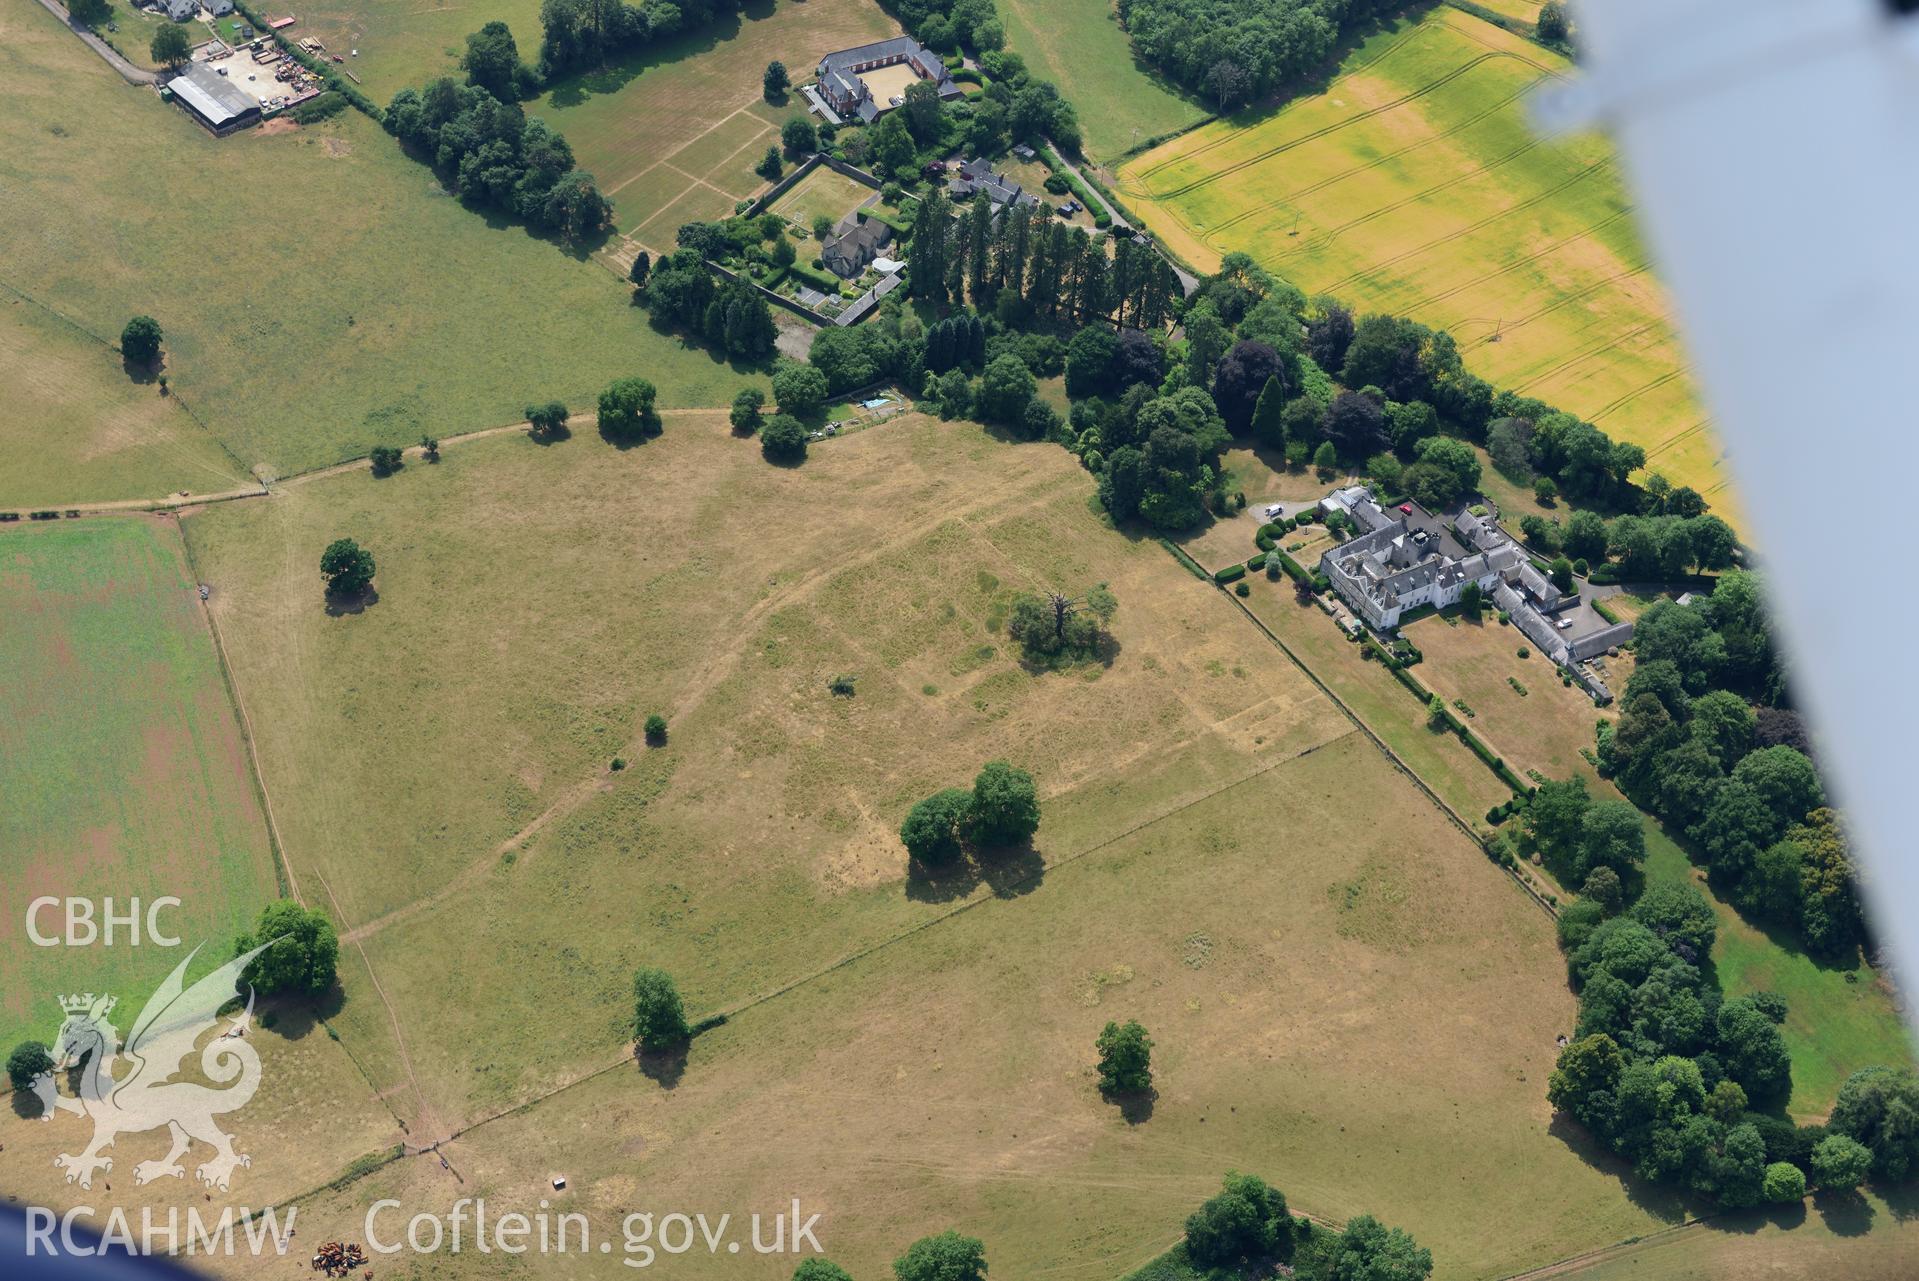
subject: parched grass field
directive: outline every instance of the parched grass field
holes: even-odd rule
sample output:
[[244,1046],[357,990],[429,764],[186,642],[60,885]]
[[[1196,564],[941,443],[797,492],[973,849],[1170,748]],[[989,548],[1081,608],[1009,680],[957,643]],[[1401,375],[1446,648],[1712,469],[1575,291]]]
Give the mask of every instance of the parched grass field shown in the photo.
[[[303,1211],[324,1235],[357,1222],[378,1196],[443,1207],[456,1195],[483,1195],[500,1208],[534,1209],[549,1169],[569,1175],[564,1201],[616,1241],[624,1212],[672,1205],[745,1213],[800,1203],[824,1215],[818,1234],[827,1253],[859,1276],[877,1275],[908,1240],[950,1225],[985,1239],[995,1275],[1116,1278],[1163,1249],[1227,1168],[1262,1171],[1284,1185],[1295,1207],[1337,1217],[1369,1209],[1406,1226],[1434,1249],[1443,1278],[1482,1277],[1658,1228],[1675,1210],[1635,1204],[1613,1174],[1555,1136],[1541,1090],[1572,1005],[1558,974],[1547,922],[1358,735],[1348,734],[1160,817],[1061,864],[1049,810],[1044,880],[959,913],[748,1009],[699,1039],[670,1090],[625,1061],[561,1094],[467,1134],[448,1148],[460,1186],[427,1160],[394,1166]],[[1154,1033],[1157,1098],[1137,1124],[1097,1096],[1091,1040],[1106,1020],[1139,1017]],[[678,1258],[675,1270],[694,1276],[787,1276],[794,1261],[699,1253]],[[591,998],[583,988],[550,997],[534,1020],[550,1037]],[[1369,797],[1369,821],[1352,823],[1350,796]],[[603,1258],[577,1265],[600,1276],[620,1271]],[[1130,808],[1131,789],[1116,789],[1104,803]],[[1470,936],[1441,924],[1463,918],[1479,924]],[[692,892],[683,912],[702,912],[707,898]]]
[[1725,1215],[1700,1228],[1663,1235],[1554,1275],[1589,1281],[1723,1281],[1764,1276],[1769,1281],[1823,1281],[1840,1276],[1852,1281],[1904,1281],[1913,1274],[1913,1260],[1919,1248],[1919,1207],[1906,1187],[1847,1197],[1816,1195],[1804,1205],[1765,1213],[1748,1211]]
[[[1581,688],[1561,685],[1559,670],[1514,627],[1498,625],[1494,610],[1486,609],[1480,622],[1429,617],[1406,628],[1404,635],[1420,648],[1426,659],[1413,670],[1422,682],[1451,703],[1460,698],[1474,711],[1469,726],[1522,775],[1532,768],[1554,779],[1578,773],[1595,782],[1594,770],[1579,753],[1593,748],[1595,720],[1613,718],[1613,709],[1598,709]],[[1530,658],[1516,657],[1520,646],[1528,647]],[[1525,692],[1512,687],[1515,680]]]
[[7,461],[0,473],[0,507],[56,506],[70,501],[152,498],[184,489],[200,492],[226,490],[249,483],[243,467],[171,397],[162,397],[149,377],[128,372],[115,346],[84,332],[13,293],[0,288],[0,385],[7,389],[7,410],[0,418],[0,453]]
[[1523,109],[1529,90],[1568,69],[1564,59],[1459,10],[1443,5],[1370,39],[1353,53],[1330,88],[1273,111],[1212,123],[1122,165],[1119,188],[1154,233],[1203,270],[1239,249],[1307,291],[1335,293],[1359,309],[1402,313],[1455,334],[1469,366],[1492,382],[1548,400],[1646,448],[1649,467],[1705,493],[1719,513],[1739,523],[1717,441],[1694,394],[1685,357],[1607,143],[1599,139],[1544,140],[1532,133]]
[[1146,144],[1150,140],[1192,125],[1207,116],[1209,108],[1179,91],[1135,58],[1130,39],[1119,23],[1112,0],[999,0],[997,7],[1007,38],[1007,47],[1022,57],[1036,76],[1053,81],[1076,108],[1088,156],[1109,162]]
[[[1178,803],[1348,728],[1255,632],[1166,598],[1190,580],[1158,546],[1113,536],[1088,512],[1086,476],[1059,450],[998,446],[976,428],[905,418],[820,448],[800,469],[771,468],[716,415],[670,418],[664,437],[623,453],[585,435],[545,449],[514,435],[463,446],[380,483],[359,472],[290,487],[273,501],[205,510],[187,522],[252,711],[268,776],[302,779],[275,807],[294,865],[322,875],[390,993],[448,1054],[428,1089],[441,1116],[468,1116],[545,1086],[585,1054],[617,1046],[626,975],[647,954],[669,961],[701,1008],[744,999],[990,886],[956,882],[903,893],[896,827],[912,802],[1000,755],[1029,762],[1053,804],[1042,857],[1108,836],[1143,809]],[[1114,664],[1035,680],[1005,651],[1004,618],[1013,591],[1059,584],[1077,592],[1105,578],[1123,601]],[[431,957],[453,948],[501,958],[522,993],[589,986],[594,1012],[557,1040],[515,1001],[445,1002]],[[327,540],[355,535],[379,558],[379,601],[358,615],[328,615],[312,568]],[[656,710],[673,726],[667,748],[644,749],[639,724]],[[379,1041],[378,1007],[351,1001],[344,1016]],[[838,672],[856,675],[858,696],[835,699],[825,685]],[[364,850],[406,850],[370,872]],[[1028,865],[989,869],[1002,886]]]
[[609,63],[605,69],[568,77],[527,108],[564,133],[582,166],[592,172],[615,205],[619,230],[654,251],[671,250],[679,224],[731,214],[734,202],[756,195],[767,184],[752,172],[786,119],[807,115],[797,88],[781,106],[763,101],[760,80],[769,60],[784,61],[796,85],[812,82],[815,65],[827,52],[900,35],[900,26],[871,0],[760,0],[732,20],[715,24]]
[[[169,519],[126,517],[15,525],[0,533],[0,809],[0,871],[7,928],[0,943],[0,1045],[30,1036],[50,1041],[62,1018],[55,998],[70,992],[115,992],[133,1015],[153,986],[194,946],[206,944],[206,958],[217,965],[277,888],[270,850],[240,737],[176,528]],[[24,927],[30,901],[46,895],[101,900],[111,895],[123,915],[131,898],[178,897],[182,906],[162,913],[160,924],[183,940],[179,951],[125,938],[82,948],[33,946]],[[60,908],[40,914],[41,933],[62,934]]]
[[[1488,809],[1509,799],[1513,793],[1454,734],[1429,730],[1419,701],[1378,662],[1362,659],[1362,645],[1348,641],[1336,623],[1315,606],[1297,604],[1290,580],[1269,581],[1262,573],[1248,576],[1251,587],[1246,606],[1390,748],[1468,823],[1476,823]],[[1414,669],[1424,679],[1424,666]]]
[[9,231],[0,281],[97,335],[117,335],[129,315],[146,311],[164,326],[171,384],[242,463],[285,475],[363,453],[376,443],[399,444],[519,420],[527,403],[556,396],[583,406],[614,378],[643,373],[659,386],[663,405],[723,405],[753,374],[652,326],[611,273],[515,226],[493,224],[442,192],[429,170],[356,112],[319,127],[212,139],[177,108],[123,82],[32,0],[0,0],[0,78],[7,86],[7,129],[0,131],[0,215]]

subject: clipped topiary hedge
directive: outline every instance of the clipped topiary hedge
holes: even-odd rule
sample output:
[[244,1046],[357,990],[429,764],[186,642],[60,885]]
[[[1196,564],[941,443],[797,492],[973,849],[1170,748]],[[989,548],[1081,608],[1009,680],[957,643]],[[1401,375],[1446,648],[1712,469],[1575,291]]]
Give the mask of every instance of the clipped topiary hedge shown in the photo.
[[1246,569],[1246,565],[1237,563],[1223,568],[1214,572],[1213,577],[1214,581],[1223,585],[1234,581],[1244,576]]

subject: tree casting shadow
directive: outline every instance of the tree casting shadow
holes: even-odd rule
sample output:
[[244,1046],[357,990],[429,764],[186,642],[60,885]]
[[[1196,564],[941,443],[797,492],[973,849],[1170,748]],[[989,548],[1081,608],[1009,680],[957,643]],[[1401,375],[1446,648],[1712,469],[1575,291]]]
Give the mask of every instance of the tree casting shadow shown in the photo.
[[1101,1096],[1104,1101],[1119,1108],[1122,1118],[1130,1125],[1139,1125],[1150,1119],[1153,1114],[1158,1094],[1156,1089],[1150,1087],[1144,1091],[1117,1092],[1102,1088]]
[[1556,1113],[1547,1131],[1563,1143],[1588,1166],[1617,1180],[1630,1202],[1668,1225],[1712,1213],[1713,1207],[1678,1190],[1643,1180],[1633,1174],[1630,1163],[1609,1151],[1581,1125],[1567,1115]]
[[370,586],[357,593],[326,592],[324,609],[329,618],[360,614],[379,600],[378,590]]
[[686,1070],[691,1039],[663,1048],[651,1049],[635,1046],[635,1060],[641,1073],[665,1090],[672,1090],[678,1085]]

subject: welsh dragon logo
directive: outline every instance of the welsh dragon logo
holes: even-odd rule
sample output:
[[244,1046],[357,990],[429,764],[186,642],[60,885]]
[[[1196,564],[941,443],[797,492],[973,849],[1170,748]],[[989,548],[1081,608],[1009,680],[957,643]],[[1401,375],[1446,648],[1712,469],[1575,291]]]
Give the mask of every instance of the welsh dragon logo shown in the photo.
[[66,1181],[90,1189],[95,1172],[112,1170],[112,1159],[103,1155],[119,1135],[142,1133],[164,1127],[170,1132],[171,1148],[162,1159],[139,1162],[133,1170],[136,1184],[185,1175],[181,1160],[196,1140],[213,1148],[213,1156],[197,1167],[196,1177],[210,1188],[226,1190],[235,1167],[250,1165],[250,1158],[235,1151],[232,1138],[215,1123],[216,1117],[245,1107],[257,1090],[262,1071],[256,1051],[243,1039],[253,1011],[254,994],[249,984],[245,1008],[199,1051],[199,1071],[216,1086],[175,1079],[202,1036],[218,1025],[222,1007],[234,1000],[242,972],[265,946],[248,951],[186,988],[183,978],[199,947],[180,963],[147,1001],[123,1044],[108,1018],[118,1001],[91,993],[60,998],[65,1020],[53,1050],[54,1072],[80,1071],[76,1098],[58,1093],[53,1072],[43,1074],[32,1083],[46,1121],[58,1111],[89,1116],[95,1125],[92,1140],[79,1155],[56,1155],[53,1164],[66,1171]]

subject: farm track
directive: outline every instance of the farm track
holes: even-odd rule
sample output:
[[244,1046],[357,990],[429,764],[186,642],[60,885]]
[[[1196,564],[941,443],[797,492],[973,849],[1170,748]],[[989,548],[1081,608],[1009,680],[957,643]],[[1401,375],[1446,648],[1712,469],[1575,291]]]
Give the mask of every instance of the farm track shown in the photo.
[[[1139,181],[1127,183],[1120,188],[1130,194],[1157,201],[1176,199],[1298,147],[1321,139],[1419,100],[1489,61],[1509,58],[1525,63],[1515,54],[1489,51],[1418,89],[1375,107],[1364,110],[1275,146],[1180,186],[1160,191],[1148,189],[1142,181],[1169,165],[1203,153],[1211,146],[1175,158],[1150,171],[1142,171]],[[1237,140],[1244,135],[1235,133],[1223,140]]]
[[1401,199],[1376,208],[1329,229],[1323,234],[1304,241],[1282,257],[1304,252],[1335,240],[1346,232],[1426,199],[1459,184],[1490,173],[1541,145],[1542,139],[1533,139],[1503,155]]
[[1665,385],[1687,374],[1689,367],[1683,365],[1659,375],[1628,392],[1623,394],[1587,416],[1588,421],[1596,423],[1602,418],[1632,402],[1642,395]]
[[[1518,259],[1445,290],[1425,296],[1405,308],[1409,313],[1418,312],[1516,271],[1521,270],[1609,225],[1625,214],[1621,211]],[[1648,264],[1642,263],[1593,282],[1525,315],[1506,327],[1510,330],[1539,319],[1611,285],[1643,274],[1649,269]]]
[[[1205,154],[1234,140],[1237,135],[1229,131],[1218,139],[1189,151],[1179,153],[1158,164],[1141,171],[1140,176],[1143,180],[1173,165]],[[1354,72],[1363,72],[1371,69],[1419,37],[1423,29],[1416,27],[1389,45],[1372,58],[1355,66]]]
[[[1526,199],[1457,230],[1396,254],[1351,273],[1327,285],[1324,292],[1336,293],[1384,269],[1423,255],[1481,231],[1507,217],[1524,212],[1550,200],[1578,183],[1608,167],[1610,161],[1603,159],[1592,162],[1558,184],[1534,194]],[[1614,216],[1622,216],[1631,210],[1625,210]]]
[[[1502,111],[1531,89],[1530,84],[1490,107],[1434,135],[1333,175],[1262,205],[1256,206],[1210,227],[1208,233],[1215,235],[1267,211],[1317,193],[1348,179],[1377,169],[1391,162],[1435,144],[1457,136],[1473,126]],[[1529,150],[1541,140],[1535,139],[1520,151]]]

